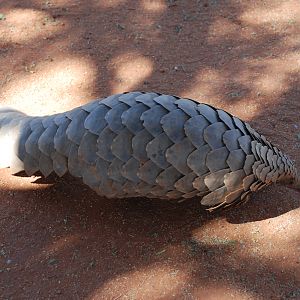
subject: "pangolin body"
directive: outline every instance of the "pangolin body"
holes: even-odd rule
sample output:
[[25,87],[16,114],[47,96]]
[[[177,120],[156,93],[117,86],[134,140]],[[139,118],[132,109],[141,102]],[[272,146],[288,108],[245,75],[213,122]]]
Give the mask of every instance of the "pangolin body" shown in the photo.
[[67,112],[45,117],[30,117],[20,112],[4,108],[0,110],[0,142],[1,148],[0,167],[10,167],[13,174],[24,170],[29,177],[39,171],[46,177],[53,172],[60,176],[68,172],[72,175],[79,178],[100,195],[110,198],[137,197],[144,197],[182,200],[194,197],[201,197],[201,203],[211,209],[225,207],[245,201],[250,193],[272,183],[285,183],[299,187],[299,180],[295,166],[291,160],[246,123],[224,111],[196,101],[158,93],[140,92],[132,92],[110,96],[101,100],[97,100]]

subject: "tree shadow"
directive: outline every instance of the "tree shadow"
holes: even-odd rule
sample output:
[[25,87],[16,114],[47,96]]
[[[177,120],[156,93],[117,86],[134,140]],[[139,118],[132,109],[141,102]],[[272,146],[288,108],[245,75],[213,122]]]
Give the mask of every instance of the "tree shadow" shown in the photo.
[[[63,50],[64,56],[86,57],[92,61],[97,71],[91,96],[108,95],[116,91],[126,91],[130,89],[154,90],[175,95],[189,92],[195,98],[229,109],[243,99],[257,99],[257,89],[253,83],[267,74],[267,67],[264,60],[275,58],[283,51],[293,52],[297,51],[293,45],[282,47],[282,41],[294,33],[292,29],[286,32],[277,32],[268,25],[261,26],[243,21],[243,14],[247,9],[247,5],[228,1],[224,3],[217,1],[192,1],[188,6],[182,1],[169,2],[156,10],[146,9],[143,1],[120,1],[120,4],[110,7],[95,1],[89,1],[82,7],[79,3],[53,4],[38,4],[33,1],[4,1],[3,5],[13,9],[32,9],[45,12],[56,22],[60,30],[54,33],[41,44],[41,34],[30,42],[34,50],[34,59],[37,66],[50,54],[58,57]],[[137,55],[144,58],[141,64],[148,62],[150,70],[143,74],[143,66],[137,66],[138,77],[132,82],[124,76],[136,75],[131,73],[119,74],[119,68],[131,68],[130,61],[135,65]],[[15,48],[14,55],[21,61],[32,61],[32,48],[25,50],[23,45],[17,46],[6,42],[7,49]],[[193,92],[195,84],[202,88],[201,94],[198,90]],[[55,44],[59,45],[61,51],[52,51]],[[66,26],[59,26],[62,22]]]
[[[0,190],[1,199],[6,199],[7,207],[3,206],[1,216],[6,208],[9,219],[1,219],[0,235],[3,241],[2,248],[5,260],[11,259],[12,263],[3,267],[2,286],[6,287],[3,292],[6,297],[12,297],[22,291],[24,298],[47,297],[72,298],[76,295],[80,299],[99,294],[98,298],[112,298],[135,291],[138,299],[142,294],[138,287],[145,280],[147,286],[152,280],[146,277],[152,268],[165,268],[170,280],[176,280],[177,273],[185,273],[187,277],[178,289],[169,291],[177,297],[201,296],[204,286],[228,286],[256,297],[272,298],[274,295],[284,297],[297,291],[296,267],[282,268],[274,266],[272,262],[265,259],[259,252],[248,254],[246,237],[223,237],[213,229],[221,226],[226,231],[226,218],[242,215],[250,216],[252,212],[245,209],[238,209],[230,212],[211,214],[202,209],[198,201],[192,201],[179,204],[158,200],[140,199],[109,200],[99,197],[83,185],[63,179],[50,187],[40,190],[14,190],[13,194]],[[107,295],[103,292],[113,283],[123,277],[127,278]],[[209,227],[211,231],[198,235],[202,227]],[[18,279],[18,287],[9,288],[10,284]],[[140,270],[141,274],[138,280],[132,275]],[[150,297],[152,293],[145,293],[144,298]],[[132,276],[133,287],[129,288]]]
[[[0,229],[1,245],[1,279],[4,297],[45,298],[135,298],[155,298],[155,288],[161,295],[167,291],[165,298],[205,298],[205,288],[214,296],[219,287],[225,295],[239,291],[235,298],[247,295],[253,298],[296,298],[299,293],[295,256],[291,255],[292,264],[280,265],[284,252],[270,259],[259,252],[265,245],[252,243],[254,223],[279,216],[300,206],[294,192],[278,187],[259,192],[246,205],[235,210],[210,214],[201,207],[197,199],[179,204],[157,200],[141,199],[109,200],[100,197],[76,180],[66,177],[59,180],[52,177],[47,179],[37,179],[37,190],[32,184],[32,190],[16,189],[12,191],[1,187]],[[297,77],[297,73],[285,71],[283,83],[288,86],[285,93],[281,93],[276,105],[270,106],[273,94],[261,92],[257,83],[273,70],[267,63],[284,53],[291,54],[299,50],[294,44],[282,43],[294,34],[292,29],[282,32],[260,24],[250,24],[243,19],[248,5],[231,1],[192,1],[187,5],[185,1],[166,1],[162,9],[146,9],[141,1],[120,1],[117,6],[104,6],[105,1],[71,2],[56,5],[33,1],[2,1],[3,7],[45,11],[60,28],[42,42],[41,35],[23,44],[5,43],[6,51],[2,51],[3,65],[10,63],[9,52],[19,63],[35,61],[37,66],[51,53],[55,57],[84,57],[92,61],[96,71],[90,97],[96,97],[127,89],[142,89],[189,96],[242,114],[245,103],[258,107],[251,122],[280,146],[284,144],[292,157],[299,158],[299,149],[292,135],[286,135],[292,124],[298,124],[299,98],[299,81],[290,82],[290,77]],[[150,278],[151,270],[157,268],[162,285]],[[11,78],[18,84],[18,76],[25,76],[23,68]],[[265,250],[267,254],[273,254],[271,246]],[[287,104],[291,109],[288,114],[284,108]],[[82,99],[78,105],[90,99]],[[133,69],[132,73],[123,70]],[[150,285],[153,291],[147,292]]]

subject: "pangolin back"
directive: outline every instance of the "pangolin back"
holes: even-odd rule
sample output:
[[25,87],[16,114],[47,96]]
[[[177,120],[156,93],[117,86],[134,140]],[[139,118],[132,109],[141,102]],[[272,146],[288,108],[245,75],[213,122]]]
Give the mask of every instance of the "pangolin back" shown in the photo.
[[0,109],[0,140],[1,150],[0,167],[10,167],[13,174],[24,170],[29,177],[39,171],[46,177],[54,172],[60,177],[68,172],[75,177],[82,178],[83,182],[99,194],[108,198],[143,197],[181,200],[196,197],[201,197],[201,204],[208,206],[210,210],[221,207],[225,207],[245,201],[250,193],[258,190],[272,183],[286,183],[299,187],[299,181],[294,164],[290,159],[246,123],[224,111],[196,101],[163,94],[143,92],[132,92],[110,96],[101,100],[97,100],[67,112],[45,117],[30,117],[20,112],[9,109]]

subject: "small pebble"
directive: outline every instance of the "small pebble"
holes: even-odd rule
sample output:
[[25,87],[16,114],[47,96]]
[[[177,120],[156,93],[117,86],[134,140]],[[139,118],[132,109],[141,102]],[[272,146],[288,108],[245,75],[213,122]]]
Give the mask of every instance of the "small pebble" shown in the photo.
[[48,260],[48,264],[51,265],[57,264],[59,262],[54,258],[52,258]]

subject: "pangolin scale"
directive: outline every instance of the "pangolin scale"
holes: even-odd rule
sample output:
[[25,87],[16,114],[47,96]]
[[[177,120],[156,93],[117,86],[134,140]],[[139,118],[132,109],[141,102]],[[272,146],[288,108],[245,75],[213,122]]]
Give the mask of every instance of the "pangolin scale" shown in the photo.
[[131,92],[111,96],[97,100],[67,112],[43,117],[31,117],[12,109],[6,108],[0,109],[0,142],[1,148],[0,167],[10,167],[13,174],[24,170],[29,177],[39,171],[47,178],[53,171],[60,177],[68,172],[72,175],[79,178],[97,193],[108,198],[143,197],[182,200],[195,197],[201,198],[201,204],[212,210],[241,203],[248,199],[250,194],[272,183],[287,184],[296,188],[300,188],[300,181],[294,164],[289,158],[246,123],[224,111],[190,99],[150,92]]

